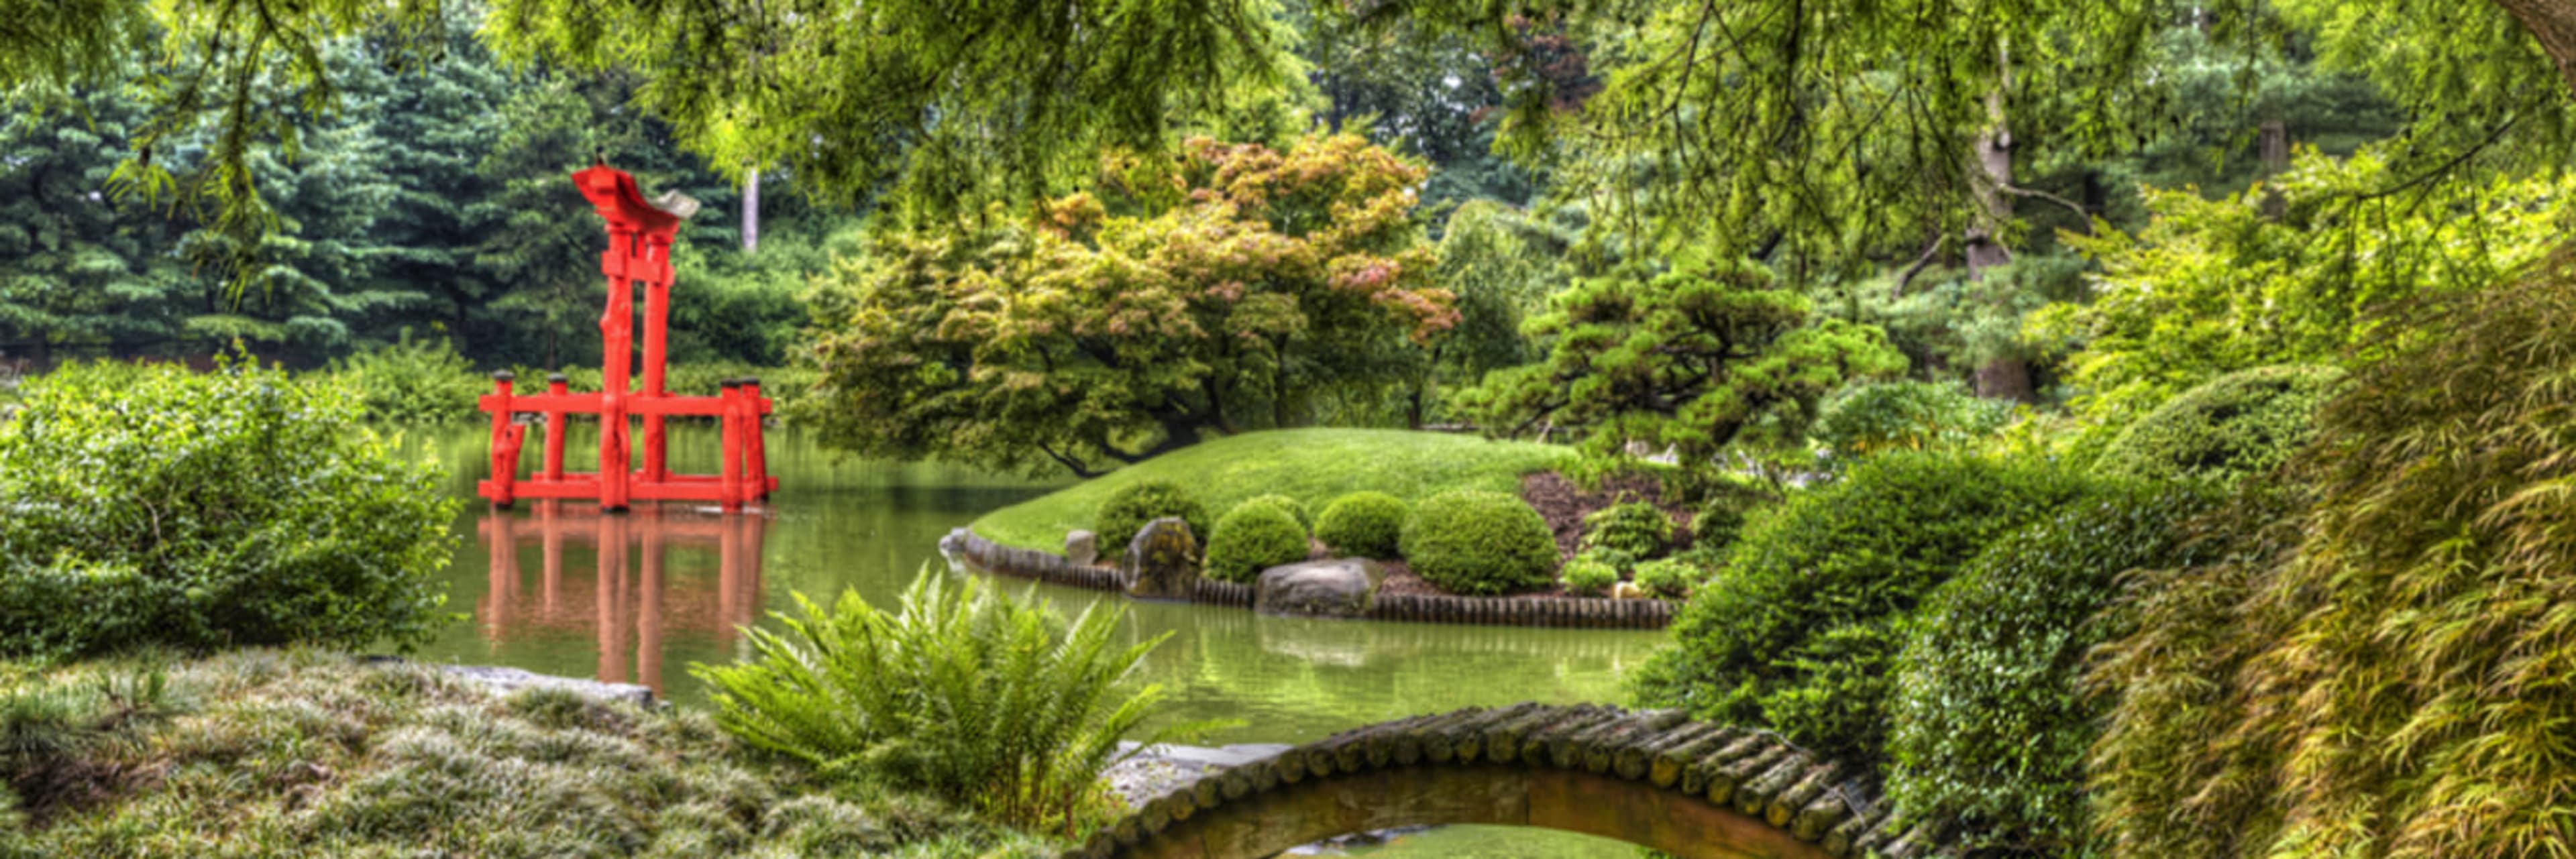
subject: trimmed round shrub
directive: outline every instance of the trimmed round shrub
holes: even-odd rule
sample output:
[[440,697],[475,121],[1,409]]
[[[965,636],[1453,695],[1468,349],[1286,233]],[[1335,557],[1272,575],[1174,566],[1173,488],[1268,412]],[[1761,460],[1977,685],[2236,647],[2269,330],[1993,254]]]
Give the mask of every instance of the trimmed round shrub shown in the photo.
[[1414,572],[1450,593],[1473,595],[1503,594],[1544,588],[1553,583],[1558,551],[1552,533],[1541,516],[1520,498],[1502,492],[1459,490],[1438,494],[1419,502],[1403,529],[1399,548]]
[[1690,523],[1694,548],[1705,551],[1721,549],[1733,543],[1752,514],[1761,509],[1777,505],[1780,499],[1770,486],[1750,479],[1731,476],[1714,482],[1707,490]]
[[1900,451],[1869,457],[1839,479],[1795,494],[1784,506],[1757,517],[1727,553],[1726,563],[1678,613],[1672,628],[1674,643],[1641,668],[1636,682],[1646,705],[1684,707],[1696,717],[1770,728],[1822,756],[1861,766],[1877,765],[1885,747],[1885,709],[1902,628],[1924,599],[1995,539],[2087,495],[2096,479],[2043,463]]
[[1612,505],[1584,517],[1585,532],[1581,543],[1587,548],[1609,548],[1639,558],[1659,557],[1669,549],[1673,538],[1673,526],[1669,517],[1652,504],[1634,502]]
[[2212,509],[2211,496],[2189,484],[2155,487],[2137,483],[2085,501],[1989,545],[1931,599],[1899,658],[1891,715],[1889,795],[1907,817],[1957,823],[1953,843],[1974,851],[1989,847],[2045,855],[2089,855],[2092,833],[2083,786],[2086,762],[2108,703],[2082,694],[2077,687],[2088,652],[2129,625],[2124,612],[2111,612],[2123,572],[2197,564],[2179,543],[2185,524]]
[[1311,533],[1315,525],[1313,518],[1304,504],[1289,496],[1274,493],[1261,495],[1245,500],[1242,504],[1262,504],[1275,507],[1288,514],[1298,523],[1301,528]]
[[2314,436],[2316,410],[2341,387],[2345,373],[2332,367],[2281,366],[2255,369],[2222,376],[2178,396],[2133,423],[2114,438],[2095,465],[2096,471],[2108,476],[2157,481],[2212,479],[2229,483],[2275,470]]
[[354,423],[358,402],[345,386],[318,380],[298,381],[242,360],[203,374],[173,366],[71,365],[28,384],[26,401],[0,428],[0,583],[0,654],[66,658],[146,646],[198,649],[304,643],[343,648],[416,646],[446,621],[439,573],[453,556],[449,527],[460,504],[441,489],[437,469]]
[[1342,496],[1327,505],[1315,527],[1316,538],[1340,554],[1369,558],[1386,559],[1399,557],[1401,532],[1412,511],[1402,500],[1383,492],[1363,491]]
[[1702,570],[1688,562],[1676,559],[1645,561],[1636,566],[1633,578],[1637,587],[1658,598],[1678,599],[1687,597],[1704,574]]
[[1183,519],[1196,539],[1204,545],[1210,539],[1209,524],[1205,508],[1194,493],[1174,482],[1166,480],[1143,480],[1116,489],[1101,502],[1094,515],[1094,529],[1106,554],[1124,550],[1142,528],[1156,519],[1176,517]]
[[1248,502],[1238,506],[1219,520],[1205,550],[1206,575],[1226,581],[1251,582],[1267,568],[1306,560],[1310,551],[1307,531],[1277,505]]
[[1569,593],[1584,596],[1600,596],[1620,580],[1620,572],[1616,567],[1595,558],[1579,556],[1564,563],[1560,571],[1560,578]]

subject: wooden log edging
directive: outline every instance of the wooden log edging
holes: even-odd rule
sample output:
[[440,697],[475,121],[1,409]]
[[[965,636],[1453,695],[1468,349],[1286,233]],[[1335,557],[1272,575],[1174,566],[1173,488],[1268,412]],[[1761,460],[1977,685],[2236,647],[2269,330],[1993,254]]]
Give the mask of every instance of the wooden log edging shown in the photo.
[[[1632,814],[1645,806],[1726,826],[1737,845],[1768,844],[1758,855],[1815,855],[1840,858],[1918,859],[1939,854],[1945,839],[1943,827],[1896,820],[1868,780],[1766,732],[1688,720],[1678,711],[1522,704],[1407,718],[1343,732],[1176,788],[1061,854],[1068,859],[1174,856],[1222,859],[1295,845],[1261,842],[1347,834],[1321,831],[1350,821],[1300,819],[1296,792],[1325,794],[1346,807],[1401,808],[1410,797],[1354,795],[1436,782],[1400,775],[1407,770],[1451,769],[1474,784],[1522,780],[1524,824],[1607,835],[1685,855],[1739,855],[1724,845],[1674,838],[1691,827]],[[1534,778],[1561,773],[1591,787],[1574,803],[1539,808],[1544,791]],[[1276,831],[1246,839],[1247,822],[1232,817],[1251,818],[1250,828]],[[1455,809],[1458,803],[1430,802],[1422,807]],[[1464,822],[1456,819],[1422,819],[1421,824]],[[1601,792],[1630,791],[1625,801]],[[1692,813],[1675,803],[1704,805]]]
[[[1657,630],[1670,625],[1675,604],[1654,599],[1466,597],[1442,594],[1380,594],[1363,618],[1382,621],[1585,629]],[[1127,573],[1115,567],[1074,564],[1062,554],[1000,545],[960,527],[939,541],[943,554],[981,571],[1106,592],[1127,590]],[[1192,587],[1190,602],[1249,609],[1254,603],[1254,588],[1248,584],[1201,578]]]

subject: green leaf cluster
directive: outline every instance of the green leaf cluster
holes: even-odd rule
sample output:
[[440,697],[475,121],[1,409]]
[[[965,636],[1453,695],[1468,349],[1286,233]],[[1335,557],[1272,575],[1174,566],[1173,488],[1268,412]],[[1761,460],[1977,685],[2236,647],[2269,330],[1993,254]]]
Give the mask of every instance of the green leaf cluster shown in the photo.
[[2008,404],[1979,398],[1958,383],[1935,383],[1909,379],[1856,385],[1838,392],[1824,402],[1809,437],[1826,447],[1837,460],[1851,460],[1890,450],[1918,451],[1969,446],[1998,432],[2012,417]]
[[259,368],[244,361],[199,374],[169,365],[73,364],[29,383],[26,401],[0,427],[0,577],[0,652],[71,657],[143,646],[202,648],[302,642],[349,648],[418,645],[449,619],[437,574],[452,559],[449,527],[459,503],[441,490],[435,466],[398,455],[393,446],[354,421],[358,403],[342,388]]
[[1360,491],[1337,497],[1326,507],[1315,528],[1316,538],[1335,551],[1346,555],[1383,559],[1399,557],[1400,534],[1412,511],[1403,500],[1384,492]]
[[1204,506],[1195,493],[1172,480],[1152,479],[1121,486],[1101,501],[1092,516],[1092,529],[1103,546],[1114,552],[1123,550],[1145,526],[1158,519],[1177,518],[1184,520],[1194,537],[1210,533],[1210,522]]
[[1401,531],[1400,552],[1413,571],[1447,592],[1466,595],[1499,595],[1544,588],[1554,582],[1559,550],[1545,520],[1523,500],[1506,493],[1456,489],[1418,501]]
[[445,339],[426,338],[415,341],[407,328],[396,342],[355,353],[332,364],[329,373],[357,395],[369,420],[413,424],[437,424],[470,420],[479,414],[479,396],[489,390],[489,383],[477,377],[470,363]]
[[1660,557],[1671,548],[1674,532],[1671,518],[1652,503],[1631,502],[1609,506],[1584,517],[1583,547],[1615,550],[1637,559]]
[[1047,602],[1003,596],[972,577],[956,584],[927,567],[889,612],[848,590],[828,609],[797,595],[802,617],[781,617],[786,631],[746,630],[756,657],[736,665],[694,665],[691,671],[714,687],[717,724],[754,747],[802,759],[826,771],[877,775],[977,807],[991,817],[1011,824],[1054,829],[1065,836],[1105,815],[1097,785],[1105,770],[1137,752],[1119,745],[1132,738],[1148,745],[1185,737],[1194,727],[1143,728],[1163,694],[1158,685],[1134,686],[1135,667],[1170,634],[1124,644],[1123,605],[1098,602],[1067,622]]
[[2344,382],[2344,371],[2331,367],[2285,366],[2243,371],[2222,376],[2180,395],[2128,426],[2105,450],[2093,468],[2109,476],[2164,482],[2206,480],[2229,483],[2272,473],[2308,443],[2314,432],[2314,416]]
[[1559,577],[1568,592],[1580,596],[1599,596],[1621,581],[1621,572],[1616,566],[1594,557],[1580,555],[1564,563],[1559,572]]
[[1635,680],[1641,698],[1652,705],[1684,707],[1696,717],[1771,728],[1826,757],[1872,767],[1884,761],[1895,655],[1904,643],[1903,629],[1931,595],[1995,539],[2091,492],[2090,479],[2044,463],[1900,451],[1870,458],[1831,483],[1798,493],[1780,508],[1756,519],[1729,550],[1725,563],[1679,612],[1672,628],[1675,644],[1641,669]]
[[1267,503],[1252,501],[1238,506],[1218,520],[1204,552],[1204,570],[1210,577],[1225,581],[1248,583],[1257,580],[1263,571],[1272,567],[1304,561],[1309,555],[1309,539],[1306,529],[1280,507]]
[[1925,604],[1895,663],[1896,680],[1889,708],[1887,794],[1905,820],[1941,821],[1952,828],[1949,842],[1974,853],[2068,856],[2101,855],[2084,788],[2086,763],[2109,701],[2081,688],[2082,670],[2092,648],[2127,632],[2132,619],[2123,611],[2112,611],[2128,572],[2143,569],[2168,569],[2207,560],[2204,544],[2190,542],[2188,525],[2214,508],[2213,493],[2194,484],[2116,484],[1988,545]]

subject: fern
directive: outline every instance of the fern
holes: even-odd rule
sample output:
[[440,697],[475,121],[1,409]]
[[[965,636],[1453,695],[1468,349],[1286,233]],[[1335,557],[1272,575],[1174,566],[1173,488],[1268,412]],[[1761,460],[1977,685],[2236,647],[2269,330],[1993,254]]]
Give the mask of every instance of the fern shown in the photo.
[[1121,750],[1120,741],[1137,736],[1141,747],[1198,735],[1215,724],[1177,725],[1146,731],[1144,724],[1164,695],[1160,686],[1131,684],[1137,665],[1170,634],[1122,645],[1123,606],[1097,603],[1067,622],[1045,601],[1013,599],[970,579],[959,586],[925,568],[890,614],[848,591],[828,610],[798,593],[801,618],[779,615],[785,632],[747,631],[756,657],[736,666],[695,666],[692,673],[714,686],[717,723],[755,747],[803,759],[828,773],[875,774],[976,805],[997,819],[1021,826],[1057,826],[1069,837],[1102,801],[1101,774],[1135,752]]

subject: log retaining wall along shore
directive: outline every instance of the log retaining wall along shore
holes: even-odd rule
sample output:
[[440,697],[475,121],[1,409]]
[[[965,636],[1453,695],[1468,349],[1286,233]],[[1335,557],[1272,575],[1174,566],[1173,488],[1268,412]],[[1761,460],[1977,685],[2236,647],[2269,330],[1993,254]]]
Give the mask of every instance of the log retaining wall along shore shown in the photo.
[[[1650,630],[1663,628],[1671,622],[1673,605],[1662,600],[1589,598],[1470,597],[1436,594],[1379,594],[1359,617],[1375,620],[1423,623],[1474,624],[1557,628]],[[953,562],[975,570],[1067,586],[1106,591],[1129,592],[1134,573],[1122,567],[1075,563],[1063,555],[1044,551],[1003,546],[959,527],[940,541],[940,549]],[[1254,603],[1253,586],[1201,577],[1187,587],[1188,602],[1250,609]]]

